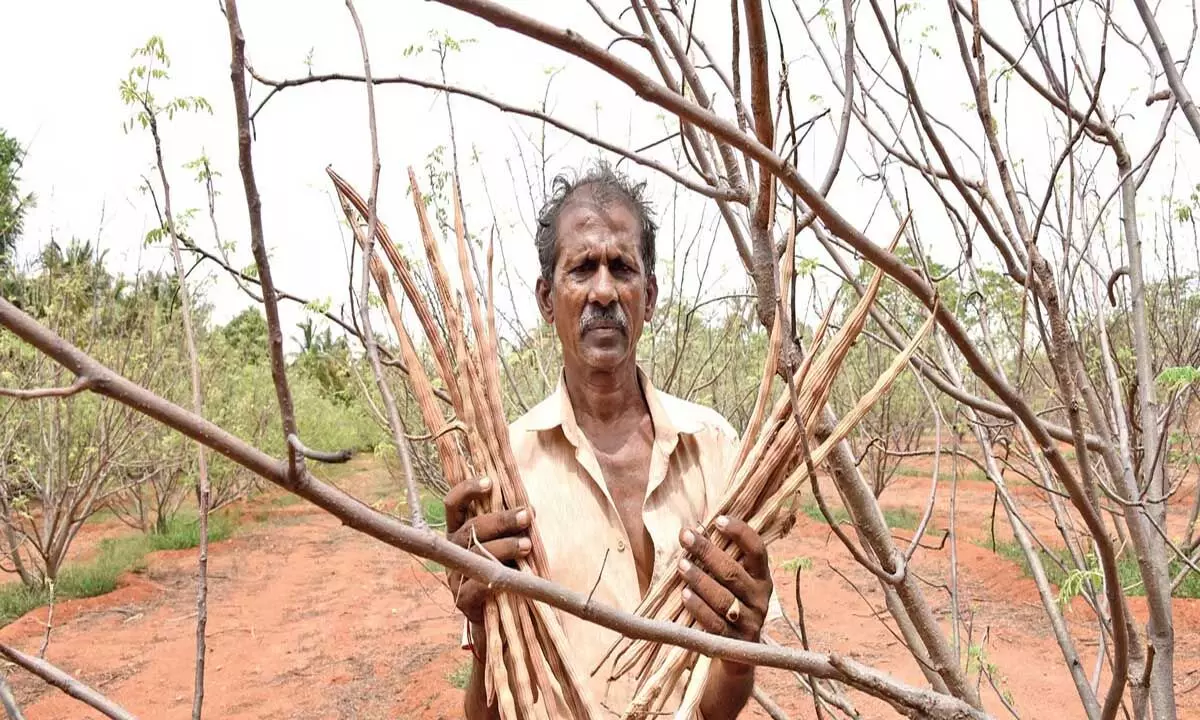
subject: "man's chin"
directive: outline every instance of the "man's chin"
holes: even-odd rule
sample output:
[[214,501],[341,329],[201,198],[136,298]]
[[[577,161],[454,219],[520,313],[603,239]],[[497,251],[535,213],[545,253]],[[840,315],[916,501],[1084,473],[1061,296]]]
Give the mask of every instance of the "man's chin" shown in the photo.
[[619,346],[605,347],[584,348],[581,357],[585,366],[590,370],[602,372],[615,370],[621,367],[628,358],[627,346],[622,342]]

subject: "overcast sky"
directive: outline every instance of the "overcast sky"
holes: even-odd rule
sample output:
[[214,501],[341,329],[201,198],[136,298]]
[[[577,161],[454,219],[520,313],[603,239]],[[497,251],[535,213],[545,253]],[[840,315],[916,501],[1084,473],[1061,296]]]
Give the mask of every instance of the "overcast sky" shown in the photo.
[[[29,147],[21,185],[39,197],[27,220],[22,252],[29,255],[51,238],[99,240],[119,269],[169,265],[161,248],[145,248],[141,238],[156,224],[150,200],[137,188],[153,167],[149,135],[121,128],[130,113],[121,103],[117,86],[134,62],[129,54],[154,34],[162,36],[172,60],[170,80],[157,88],[158,96],[199,95],[211,101],[214,115],[180,116],[162,129],[177,209],[206,207],[202,189],[182,164],[206,152],[220,173],[218,217],[224,238],[237,243],[236,264],[250,265],[244,199],[238,175],[227,30],[216,0],[95,2],[66,0],[1,4],[6,42],[0,46],[0,126]],[[330,84],[288,90],[271,101],[258,118],[254,157],[277,284],[290,292],[339,304],[347,298],[346,252],[324,168],[330,165],[367,193],[370,167],[365,94],[360,85]],[[435,80],[438,62],[430,52],[405,55],[411,45],[431,46],[430,30],[475,41],[449,60],[450,81],[523,106],[538,106],[555,69],[548,96],[555,116],[633,148],[659,139],[670,130],[661,113],[584,63],[436,4],[414,0],[360,0],[357,5],[365,25],[376,76],[399,72]],[[530,235],[532,205],[523,167],[541,168],[533,144],[540,127],[464,98],[454,101],[470,223],[479,231],[495,227],[514,277],[531,283],[537,268]],[[344,3],[331,0],[244,0],[240,5],[251,64],[270,78],[304,75],[310,50],[314,72],[362,72],[357,37]],[[416,226],[407,189],[406,165],[421,171],[431,150],[449,143],[444,101],[428,90],[391,85],[376,92],[383,172],[379,212],[399,243],[414,242]],[[945,117],[973,118],[953,39],[945,35],[945,6],[937,3],[906,26],[910,59],[920,58],[922,87],[933,89],[926,98]],[[1145,109],[1141,102],[1152,82],[1139,55],[1111,37],[1106,100],[1129,114],[1120,122],[1138,156],[1151,141],[1163,105]],[[842,211],[884,243],[896,224],[893,216],[877,207],[879,191],[853,164],[871,160],[858,134],[831,198]],[[711,237],[716,215],[710,204],[694,197],[672,208],[673,183],[646,169],[632,165],[632,174],[648,181],[664,217],[660,257],[669,254],[670,238]],[[798,26],[781,16],[785,37],[798,39],[789,52],[798,114],[805,118],[840,101]],[[1036,178],[1053,156],[1047,140],[1053,124],[1039,103],[1014,101],[1003,116],[1023,171]],[[1177,119],[1146,197],[1162,194],[1173,176],[1178,187],[1194,185],[1195,139]],[[606,40],[612,36],[583,3],[523,1],[508,4],[551,23]],[[704,292],[714,294],[745,285],[729,239],[718,233]],[[717,54],[728,55],[728,3],[705,3],[696,17],[698,30]],[[833,129],[827,119],[815,130],[801,155],[800,169],[815,183],[823,173]],[[577,167],[596,150],[551,132],[548,173]],[[220,322],[249,303],[211,269],[206,282]],[[1180,55],[1190,26],[1190,3],[1168,0],[1162,23]],[[952,262],[958,247],[949,236],[939,238],[937,218],[921,218],[929,246]],[[188,228],[199,241],[213,247],[208,221],[201,212]],[[883,59],[882,43],[867,29],[860,41]],[[627,43],[615,50],[645,67],[638,50]],[[304,314],[294,307],[286,309],[284,323],[291,328]],[[1012,26],[1002,13],[990,28],[999,33]],[[918,48],[923,36],[943,57]],[[521,309],[524,322],[537,322],[528,304]],[[265,94],[261,85],[253,90],[252,105]],[[1140,29],[1131,13],[1126,27]],[[800,4],[815,11],[815,0]]]

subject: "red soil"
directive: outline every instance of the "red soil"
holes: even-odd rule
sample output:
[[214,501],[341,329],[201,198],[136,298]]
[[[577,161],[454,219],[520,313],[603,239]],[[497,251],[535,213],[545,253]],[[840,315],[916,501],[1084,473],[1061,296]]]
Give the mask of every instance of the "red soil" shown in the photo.
[[[462,695],[448,679],[468,658],[458,647],[458,624],[440,575],[426,571],[422,562],[348,529],[305,503],[283,507],[263,498],[244,507],[245,521],[234,537],[211,548],[205,716],[213,718],[461,718]],[[59,603],[47,658],[144,719],[190,717],[195,633],[194,551],[154,553],[142,575],[127,575],[120,589],[104,597]],[[985,645],[986,659],[997,667],[997,682],[1023,718],[1080,718],[1079,702],[1032,583],[1016,565],[982,548],[992,504],[992,486],[976,480],[959,482],[957,501],[959,607],[975,643]],[[807,557],[813,565],[800,574],[812,649],[840,653],[875,665],[911,683],[925,683],[916,665],[888,628],[894,629],[877,584],[821,525],[802,516],[790,536],[770,547],[777,587],[788,614],[795,616],[793,573],[779,568],[788,558]],[[1200,692],[1190,692],[1200,681],[1200,600],[1175,600],[1176,671],[1180,717],[1200,717]],[[102,717],[70,698],[15,669],[8,674],[29,720]],[[940,549],[918,551],[915,567],[930,605],[948,632],[951,622],[947,590],[950,547]],[[813,717],[811,702],[788,673],[763,668],[761,684],[795,719]],[[1068,611],[1067,619],[1089,675],[1097,652],[1095,621],[1079,600]],[[0,630],[0,641],[34,653],[41,643],[43,608]],[[884,494],[884,506],[922,509],[928,497],[928,480],[902,477]],[[361,469],[338,484],[368,494],[378,490],[378,473]],[[86,556],[99,538],[117,532],[112,525],[88,526],[75,552]],[[856,693],[851,696],[864,717],[890,716],[884,704]],[[949,484],[939,487],[934,526],[948,527]],[[980,688],[988,709],[998,717],[1008,715],[985,677]],[[798,645],[781,620],[767,628],[778,641]],[[1046,539],[1053,538],[1050,518],[1035,517],[1033,525]],[[1039,501],[1028,484],[1015,491],[1032,510]],[[1134,598],[1132,608],[1144,621],[1145,603]],[[1002,516],[995,522],[1001,537],[1009,536]],[[766,718],[756,706],[742,717]],[[934,546],[939,535],[931,532],[925,542]],[[909,531],[896,531],[906,544]]]

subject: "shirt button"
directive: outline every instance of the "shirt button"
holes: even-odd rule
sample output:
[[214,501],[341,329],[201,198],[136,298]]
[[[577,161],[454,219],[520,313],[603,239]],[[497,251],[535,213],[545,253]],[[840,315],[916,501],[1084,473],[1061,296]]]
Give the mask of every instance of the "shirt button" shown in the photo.
[[618,552],[622,552],[626,550],[626,545],[623,540],[619,540],[617,544],[617,548]]

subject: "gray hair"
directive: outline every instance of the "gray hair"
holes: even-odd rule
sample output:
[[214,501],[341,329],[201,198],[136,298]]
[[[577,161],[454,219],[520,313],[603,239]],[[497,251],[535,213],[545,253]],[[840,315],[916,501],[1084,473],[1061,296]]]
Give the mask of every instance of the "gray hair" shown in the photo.
[[552,283],[557,254],[558,224],[559,217],[576,191],[587,188],[595,200],[603,207],[614,201],[623,201],[638,218],[641,226],[640,239],[640,253],[645,273],[648,277],[654,274],[655,256],[655,241],[657,229],[651,205],[645,197],[645,182],[636,183],[622,173],[615,171],[606,163],[602,161],[581,176],[573,179],[561,174],[555,177],[552,184],[552,191],[538,215],[538,227],[535,237],[542,277]]

